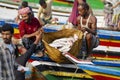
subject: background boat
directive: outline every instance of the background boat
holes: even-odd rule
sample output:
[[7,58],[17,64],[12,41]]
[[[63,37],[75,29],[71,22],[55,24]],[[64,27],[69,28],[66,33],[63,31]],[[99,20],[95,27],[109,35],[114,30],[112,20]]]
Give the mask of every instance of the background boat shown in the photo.
[[105,66],[91,65],[86,65],[78,64],[78,66],[79,68],[84,70],[84,71],[90,75],[96,80],[119,80],[120,78],[120,68],[118,67],[111,67]]
[[[100,45],[96,48],[93,50],[92,54],[93,58],[100,59],[106,59],[115,60],[120,59],[119,52],[120,48],[119,50],[119,45],[116,44],[119,44],[119,32],[115,31],[105,30],[98,30],[98,35],[100,38]],[[11,3],[9,2],[11,4],[6,3],[3,4],[4,0],[3,0],[2,5],[0,1],[0,5],[4,7],[1,8],[2,11],[0,12],[4,13],[3,11],[7,10],[9,12],[10,11],[12,12],[13,11],[12,17],[10,18],[10,22],[9,19],[8,15],[9,13],[5,15],[3,15],[2,16],[2,20],[4,21],[0,22],[1,26],[2,25],[5,23],[10,23],[14,28],[15,32],[15,36],[16,38],[20,38],[19,33],[18,26],[19,25],[13,22],[13,21],[17,12],[17,10],[16,10],[18,6],[18,3],[16,6],[16,3],[12,3],[12,6]],[[69,76],[68,76],[70,80],[72,76],[77,79],[78,79],[78,77],[74,77],[78,75],[73,74],[75,73],[75,69],[73,68],[66,67],[67,69],[71,69],[74,71],[71,73],[69,72],[64,70],[62,73],[61,70],[63,70],[65,66],[62,67],[62,68],[59,66],[53,66],[53,63],[51,66],[49,65],[52,70],[52,72],[50,71],[41,71],[45,74],[43,75],[52,74],[50,75],[55,76],[51,79],[55,78],[55,80],[59,78],[57,77],[60,76],[62,76],[63,79],[63,76],[68,75],[66,74],[68,73],[72,74]],[[66,9],[64,8],[67,12],[62,11],[63,7],[58,9],[60,10],[59,11],[53,10],[54,11],[53,13],[54,17],[58,17],[59,15],[59,20],[62,20],[59,22],[63,22],[63,24],[66,24],[67,17],[68,19],[69,15],[70,14],[68,14],[71,9],[70,7],[68,10],[68,6]],[[60,30],[62,29],[61,24],[58,28],[58,25],[54,25],[49,27],[48,26],[43,29],[47,32],[48,30],[48,32]],[[103,21],[102,21],[103,19],[103,14],[101,13],[97,15],[96,16],[98,20],[98,21],[97,25],[101,27],[101,26],[103,27],[105,26],[102,26]],[[119,75],[114,74],[116,75],[114,76],[113,74],[111,78],[111,74],[110,73],[110,78],[114,80],[115,77],[115,80],[119,78]],[[81,72],[79,75],[79,80],[80,79],[82,78],[86,78],[85,80],[88,78],[88,79],[92,79],[91,78],[89,75],[85,75],[88,77],[83,76],[80,78],[80,77]],[[34,9],[35,15],[37,12],[38,5],[34,4],[33,5],[37,6]],[[45,65],[42,67],[49,66],[44,64],[40,64],[37,66],[34,67],[41,69],[39,68],[41,65]],[[58,7],[54,7],[53,9],[57,8],[57,10],[60,5],[61,4],[59,4],[58,3]],[[100,79],[100,80],[104,80],[106,76],[101,78]],[[99,73],[97,76],[101,76]],[[107,68],[109,67],[105,67],[104,69]],[[57,74],[57,73],[61,73],[58,75]],[[5,7],[7,7],[7,9],[6,8],[2,8]],[[59,65],[61,64],[57,64],[55,65]],[[56,4],[57,2],[57,0],[56,0]],[[54,5],[56,5],[55,2]],[[56,69],[57,67],[58,71]],[[51,77],[47,78],[50,79],[50,78]],[[101,15],[102,15],[102,16],[98,16]],[[4,16],[4,20],[3,17],[3,16]],[[65,20],[65,21],[61,21],[64,20]],[[61,2],[63,2],[62,0]],[[61,17],[62,15],[62,19]],[[39,63],[41,63],[40,61]],[[47,67],[46,69],[48,69]],[[63,75],[64,73],[65,75]],[[107,77],[109,77],[108,75]],[[12,21],[11,19],[12,18]],[[118,71],[119,73],[119,70]]]
[[[45,77],[46,80],[67,80],[65,79],[69,80],[73,79],[71,80],[93,80],[93,78],[80,69],[78,69],[76,65],[72,64],[60,64],[53,62],[47,61],[43,61],[29,60],[28,63],[29,68],[31,65],[31,71],[27,72],[26,75],[27,76],[29,76],[29,77],[26,78],[28,79],[35,78],[34,76],[41,76]],[[30,75],[30,74],[35,75],[32,77],[28,75]],[[36,79],[34,80],[37,80],[39,79],[39,77]],[[33,70],[34,69],[36,70]]]
[[92,63],[97,65],[106,66],[107,66],[120,67],[120,60],[92,60]]
[[[98,59],[111,60],[120,60],[120,47],[119,43],[120,45],[119,39],[120,41],[120,34],[119,36],[120,32],[119,31],[105,30],[98,29],[97,31],[100,41],[100,43],[98,47],[94,48],[91,54],[91,55],[94,59]],[[64,23],[63,25],[61,22],[61,25],[54,24],[52,25],[48,25],[44,26],[44,31],[47,32],[54,32],[60,30],[64,29],[63,28]],[[8,23],[10,24],[14,27],[15,31],[15,36],[16,38],[20,38],[19,34],[19,30],[16,28],[18,28],[18,24],[11,22],[7,22],[3,20],[1,22],[0,20],[0,25],[1,27],[4,23]]]
[[98,30],[97,32],[100,39],[100,43],[98,47],[93,49],[91,57],[92,55],[93,57],[93,58],[97,59],[112,60],[119,60],[120,58],[120,53],[119,55],[120,51],[120,47],[119,43],[120,45],[119,39],[120,41],[120,34],[119,36],[120,32],[119,31],[105,30]]

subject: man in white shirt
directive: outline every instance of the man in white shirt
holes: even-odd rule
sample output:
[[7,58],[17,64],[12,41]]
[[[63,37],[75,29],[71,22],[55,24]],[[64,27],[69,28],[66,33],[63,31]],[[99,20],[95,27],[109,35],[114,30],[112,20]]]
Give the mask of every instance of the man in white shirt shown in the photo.
[[50,23],[50,21],[52,18],[52,6],[51,8],[53,0],[49,0],[45,1],[46,0],[40,0],[39,3],[40,5],[38,13],[38,19],[40,23],[45,24]]

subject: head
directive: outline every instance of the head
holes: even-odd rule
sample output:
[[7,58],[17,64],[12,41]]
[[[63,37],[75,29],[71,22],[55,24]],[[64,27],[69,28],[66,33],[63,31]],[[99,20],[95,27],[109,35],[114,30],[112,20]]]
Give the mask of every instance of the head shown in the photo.
[[23,1],[21,4],[22,9],[23,8],[28,7],[28,2],[27,1]]
[[86,0],[77,0],[78,2],[78,4],[85,3],[86,3]]
[[41,6],[42,7],[45,9],[47,6],[46,2],[44,1],[46,0],[40,0],[39,3]]
[[2,38],[4,42],[4,43],[9,44],[11,43],[13,34],[14,34],[14,30],[12,26],[9,24],[4,24],[1,29]]
[[80,15],[83,16],[87,15],[89,11],[89,7],[87,3],[81,3],[80,5],[79,3],[78,10]]
[[29,7],[25,7],[27,8],[23,8],[18,11],[18,13],[21,17],[22,19],[23,20],[27,23],[29,23],[32,17],[33,17],[31,11]]

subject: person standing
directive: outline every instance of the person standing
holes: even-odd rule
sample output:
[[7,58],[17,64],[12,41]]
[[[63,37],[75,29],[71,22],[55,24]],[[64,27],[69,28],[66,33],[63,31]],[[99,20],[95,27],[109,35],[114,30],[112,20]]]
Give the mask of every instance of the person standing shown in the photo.
[[1,29],[1,34],[3,41],[4,42],[0,43],[0,80],[15,80],[15,76],[14,71],[16,69],[18,69],[18,67],[22,66],[20,65],[17,63],[16,64],[15,57],[16,53],[17,54],[15,50],[16,48],[16,47],[12,42],[12,38],[14,31],[13,27],[12,26],[8,24],[4,24]]
[[113,8],[113,16],[112,21],[114,25],[114,29],[115,27],[117,31],[118,30],[120,29],[119,25],[120,21],[120,0],[112,0],[113,5],[112,10]]
[[104,4],[104,14],[105,26],[108,27],[112,28],[113,26],[112,21],[113,11],[112,7],[113,5],[111,0],[102,0]]

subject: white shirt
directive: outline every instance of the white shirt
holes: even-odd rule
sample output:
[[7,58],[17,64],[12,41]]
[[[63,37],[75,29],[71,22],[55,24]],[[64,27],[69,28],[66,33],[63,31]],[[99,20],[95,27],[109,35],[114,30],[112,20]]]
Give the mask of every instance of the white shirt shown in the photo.
[[38,19],[39,17],[44,19],[46,20],[49,19],[52,15],[52,8],[51,8],[53,0],[48,0],[46,1],[47,7],[45,9],[40,6],[39,8],[38,15]]
[[[114,14],[120,14],[120,5],[117,6],[117,7],[112,10],[114,10]],[[120,3],[120,0],[112,0],[113,6],[115,6],[119,1]]]

